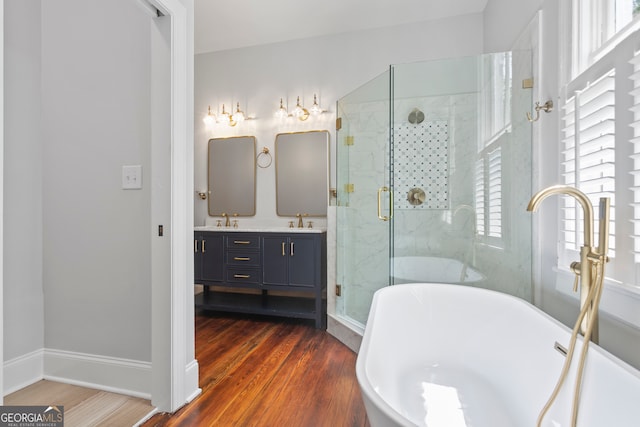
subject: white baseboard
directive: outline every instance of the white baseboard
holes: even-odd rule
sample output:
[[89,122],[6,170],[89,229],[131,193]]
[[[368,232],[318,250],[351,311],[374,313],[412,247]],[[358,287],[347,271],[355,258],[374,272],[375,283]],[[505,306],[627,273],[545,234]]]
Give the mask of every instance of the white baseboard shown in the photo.
[[10,394],[36,382],[42,379],[44,374],[44,350],[40,349],[4,362],[3,369],[4,383],[3,396]]
[[45,349],[44,354],[44,379],[61,382],[148,399],[151,399],[151,363],[132,360],[57,350]]
[[187,365],[185,375],[185,379],[186,391],[185,395],[187,398],[185,403],[189,403],[199,395],[200,395],[202,391],[198,384],[199,380],[199,365],[195,359]]
[[7,395],[43,379],[55,381],[147,399],[151,399],[151,363],[125,359],[48,349],[40,349],[5,362],[3,366],[4,386],[3,395]]

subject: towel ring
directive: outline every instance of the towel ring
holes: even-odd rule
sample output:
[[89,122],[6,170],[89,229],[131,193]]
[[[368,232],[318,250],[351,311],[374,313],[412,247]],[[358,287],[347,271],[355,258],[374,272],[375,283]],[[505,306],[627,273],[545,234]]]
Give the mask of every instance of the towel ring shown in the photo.
[[256,159],[257,163],[257,166],[261,168],[268,168],[272,163],[272,156],[268,148],[264,147],[260,153],[258,155]]

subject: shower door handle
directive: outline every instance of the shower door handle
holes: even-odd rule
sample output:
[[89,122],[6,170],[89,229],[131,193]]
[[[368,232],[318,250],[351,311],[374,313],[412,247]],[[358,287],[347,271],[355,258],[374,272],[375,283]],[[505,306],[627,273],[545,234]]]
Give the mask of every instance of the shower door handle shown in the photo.
[[[389,221],[393,216],[393,201],[392,192],[389,187],[383,186],[378,189],[378,218],[383,221]],[[389,192],[389,216],[382,216],[382,205],[381,201],[383,192]]]

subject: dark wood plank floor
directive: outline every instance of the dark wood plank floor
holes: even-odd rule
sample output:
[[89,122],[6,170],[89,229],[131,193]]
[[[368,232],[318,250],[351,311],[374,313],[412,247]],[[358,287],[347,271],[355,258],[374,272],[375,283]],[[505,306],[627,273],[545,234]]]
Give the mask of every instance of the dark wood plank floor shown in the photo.
[[196,314],[196,357],[199,363],[201,395],[192,402],[174,414],[158,414],[145,423],[142,427],[179,426],[199,426],[234,427],[238,426],[275,427],[314,427],[369,426],[355,373],[356,354],[326,332],[314,329],[312,322],[301,320],[227,315],[205,312]]

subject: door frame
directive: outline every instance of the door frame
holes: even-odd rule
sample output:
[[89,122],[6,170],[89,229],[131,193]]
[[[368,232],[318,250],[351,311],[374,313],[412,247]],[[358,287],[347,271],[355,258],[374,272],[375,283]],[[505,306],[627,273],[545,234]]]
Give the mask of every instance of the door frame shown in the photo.
[[[167,272],[170,278],[169,290],[161,283],[152,283],[152,295],[151,299],[152,321],[151,329],[152,339],[151,357],[152,363],[152,384],[151,388],[152,404],[161,412],[174,412],[197,396],[201,391],[198,387],[198,365],[195,359],[194,305],[193,286],[193,254],[191,250],[193,237],[193,93],[193,16],[179,0],[138,0],[146,6],[152,17],[157,17],[156,10],[170,18],[170,119],[171,163],[169,168],[164,165],[150,165],[169,171],[170,212],[153,212],[151,217],[168,217],[170,223],[165,237],[170,240],[170,259],[160,263],[155,257],[150,268],[156,272]],[[158,234],[154,232],[160,224],[152,224],[152,239],[158,239]]]

